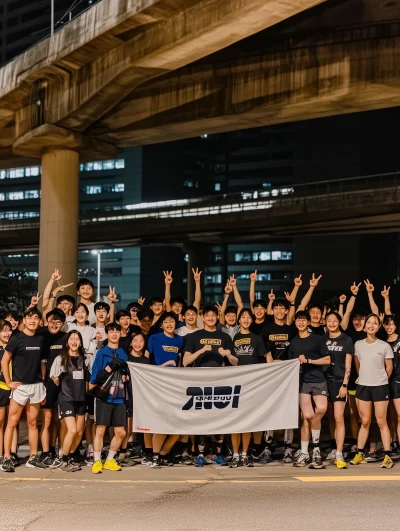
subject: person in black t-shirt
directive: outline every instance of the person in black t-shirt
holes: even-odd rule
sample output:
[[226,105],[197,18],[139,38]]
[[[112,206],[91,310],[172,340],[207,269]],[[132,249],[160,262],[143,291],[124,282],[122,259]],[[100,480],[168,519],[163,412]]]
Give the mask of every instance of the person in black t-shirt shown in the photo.
[[308,328],[310,321],[310,315],[304,311],[298,311],[295,316],[295,324],[299,334],[291,342],[288,355],[289,359],[298,359],[301,364],[300,381],[300,392],[299,401],[302,414],[301,431],[301,449],[294,462],[294,466],[306,466],[309,461],[308,448],[311,430],[313,446],[313,455],[310,468],[323,468],[319,445],[321,426],[321,420],[327,409],[327,397],[328,393],[323,366],[329,365],[331,360],[323,337],[309,332]]
[[[6,416],[7,407],[8,407],[10,399],[10,389],[6,384],[1,369],[0,372],[0,466],[3,460],[4,442],[3,440],[4,424]],[[0,320],[0,363],[3,356],[9,340],[12,334],[12,325],[7,321]]]
[[116,314],[115,319],[117,323],[121,326],[121,335],[119,345],[127,354],[129,354],[130,348],[130,342],[131,336],[134,332],[136,333],[140,332],[140,326],[134,326],[130,324],[130,313],[126,310],[119,310]]
[[42,451],[41,458],[46,466],[51,466],[56,458],[55,444],[57,439],[58,400],[59,389],[50,377],[50,370],[54,360],[64,350],[66,334],[62,331],[66,318],[64,312],[58,309],[54,309],[47,313],[47,327],[42,327],[38,329],[37,334],[42,336],[44,340],[43,360],[46,365],[46,369],[44,379],[44,384],[46,388],[46,401],[42,408],[42,422],[41,437]]
[[334,459],[337,468],[342,469],[348,468],[343,456],[343,448],[345,437],[345,429],[344,414],[347,396],[347,389],[351,371],[352,360],[354,353],[353,343],[350,337],[340,331],[341,316],[335,312],[329,312],[326,318],[326,325],[328,332],[325,337],[326,345],[331,357],[331,364],[326,374],[328,387],[330,405],[329,412],[329,419],[330,425],[334,428],[331,432],[331,437],[334,433],[335,440],[335,444],[328,458]]
[[63,459],[56,459],[51,467],[60,469],[67,472],[74,472],[81,469],[80,465],[74,463],[74,453],[80,442],[85,426],[85,417],[87,406],[85,399],[88,388],[88,383],[90,379],[90,374],[85,361],[85,352],[83,348],[83,342],[81,334],[74,329],[67,333],[66,344],[62,352],[54,361],[51,367],[50,376],[56,385],[60,387],[60,392],[58,398],[59,416],[67,431],[64,438],[62,446]]
[[[205,306],[203,314],[204,329],[189,334],[186,339],[185,350],[183,361],[183,366],[206,367],[221,367],[225,365],[238,365],[238,359],[234,354],[233,344],[230,336],[217,330],[218,310],[212,306]],[[195,461],[194,465],[198,467],[203,467],[206,462],[203,454],[206,446],[206,436],[201,436],[198,446],[199,454]],[[221,454],[222,445],[224,439],[223,435],[215,436],[217,453],[213,461],[222,466],[226,466],[227,462],[223,458]]]
[[399,458],[400,450],[398,442],[400,439],[400,339],[398,318],[393,315],[386,315],[383,320],[383,327],[386,333],[386,337],[385,339],[392,349],[394,354],[393,365],[393,371],[389,379],[390,393],[390,399],[388,412],[389,420],[389,426],[391,431],[392,449],[391,458],[396,460]]
[[[250,327],[254,317],[250,309],[243,308],[238,315],[238,322],[240,326],[240,331],[234,336],[233,341],[234,352],[239,361],[239,366],[253,364],[257,364],[260,358],[264,358],[268,357],[268,361],[273,362],[270,352],[267,353],[264,343],[261,337],[250,332]],[[235,433],[231,435],[233,451],[233,457],[229,468],[236,468],[239,466],[253,466],[252,462],[248,459],[247,453],[249,446],[251,437],[251,433]],[[239,452],[240,442],[242,445],[242,452],[239,457]]]
[[324,309],[320,304],[312,304],[308,306],[308,310],[310,317],[309,331],[318,335],[322,336],[326,334],[325,327],[321,323],[323,317],[323,313]]
[[[19,422],[23,410],[26,405],[26,410],[29,434],[30,456],[26,464],[27,468],[46,468],[37,455],[38,445],[38,437],[37,420],[40,409],[40,404],[45,401],[46,391],[43,382],[43,377],[45,370],[45,365],[41,363],[44,357],[43,348],[43,337],[36,334],[43,314],[35,307],[25,311],[23,321],[25,330],[11,338],[1,361],[1,368],[7,385],[12,390],[11,395],[8,420],[4,438],[5,449],[2,470],[6,472],[13,472],[14,468],[11,458],[11,448],[14,432]],[[12,381],[10,377],[9,362],[12,361]]]

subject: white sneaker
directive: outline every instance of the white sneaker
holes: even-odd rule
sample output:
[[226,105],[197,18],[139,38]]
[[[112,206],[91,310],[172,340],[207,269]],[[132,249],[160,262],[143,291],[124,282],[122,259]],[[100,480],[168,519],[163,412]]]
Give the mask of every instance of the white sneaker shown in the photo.
[[336,459],[336,449],[332,449],[334,450],[331,450],[329,454],[326,456],[326,460],[331,461],[335,461]]

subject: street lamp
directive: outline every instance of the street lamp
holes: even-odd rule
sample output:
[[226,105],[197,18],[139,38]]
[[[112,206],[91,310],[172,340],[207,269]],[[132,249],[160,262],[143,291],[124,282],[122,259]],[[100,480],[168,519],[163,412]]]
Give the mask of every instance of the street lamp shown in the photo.
[[100,296],[101,288],[101,279],[100,281],[101,273],[101,255],[100,251],[96,250],[92,250],[91,252],[93,255],[97,255],[97,301],[98,303],[101,299],[101,294]]

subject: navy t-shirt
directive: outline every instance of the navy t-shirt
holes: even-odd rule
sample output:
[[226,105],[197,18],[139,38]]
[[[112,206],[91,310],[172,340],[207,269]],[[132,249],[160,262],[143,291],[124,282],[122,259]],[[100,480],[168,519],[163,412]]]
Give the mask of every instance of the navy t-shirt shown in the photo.
[[167,362],[173,360],[176,364],[177,367],[179,363],[179,355],[182,351],[183,347],[183,337],[179,336],[169,337],[164,333],[161,333],[150,336],[148,343],[147,349],[150,354],[150,359],[153,364],[158,365],[162,365]]

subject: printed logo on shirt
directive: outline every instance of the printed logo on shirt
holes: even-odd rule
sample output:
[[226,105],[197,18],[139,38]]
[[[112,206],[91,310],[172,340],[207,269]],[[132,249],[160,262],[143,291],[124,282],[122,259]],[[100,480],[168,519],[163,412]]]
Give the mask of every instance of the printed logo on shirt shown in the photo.
[[203,338],[205,339],[200,339],[200,344],[205,345],[209,345],[220,346],[222,345],[222,341],[221,339],[213,338]]
[[40,347],[38,346],[36,347],[26,347],[26,350],[40,350]]
[[163,345],[162,347],[163,351],[168,352],[178,353],[180,348],[172,346],[167,346]]
[[328,350],[333,351],[342,352],[343,350],[343,346],[337,345],[337,342],[328,340],[326,344]]
[[50,345],[50,350],[61,349],[64,347],[61,345],[52,345],[51,347]]
[[231,405],[232,409],[237,409],[239,406],[239,401],[241,389],[241,385],[235,385],[233,389],[231,386],[199,387],[188,387],[185,394],[190,397],[181,409],[186,411],[191,409],[200,410],[204,409],[207,410],[215,408],[220,409],[224,409],[230,405]]
[[272,341],[288,341],[289,337],[288,334],[270,334],[269,336],[269,340]]
[[239,339],[234,342],[234,344],[237,348],[238,347],[242,345],[250,345],[251,339],[252,338],[242,338],[244,339]]

